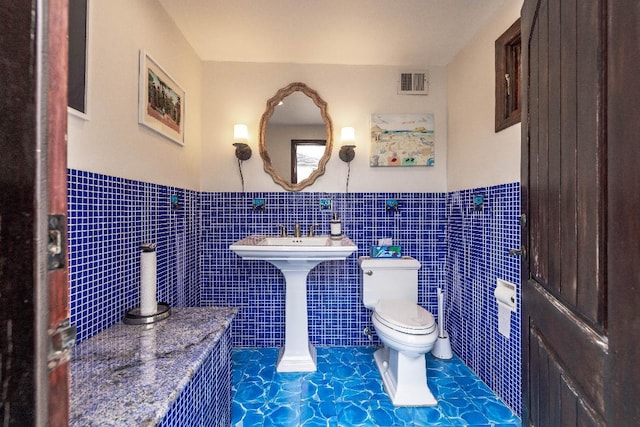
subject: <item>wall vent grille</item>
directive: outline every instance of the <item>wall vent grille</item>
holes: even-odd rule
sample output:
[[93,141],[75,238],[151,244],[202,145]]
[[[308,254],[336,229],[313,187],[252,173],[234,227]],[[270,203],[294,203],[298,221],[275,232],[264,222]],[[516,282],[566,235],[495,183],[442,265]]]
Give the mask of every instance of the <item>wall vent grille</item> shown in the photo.
[[407,95],[428,95],[429,83],[428,72],[424,71],[420,71],[418,72],[401,72],[398,84],[398,94]]

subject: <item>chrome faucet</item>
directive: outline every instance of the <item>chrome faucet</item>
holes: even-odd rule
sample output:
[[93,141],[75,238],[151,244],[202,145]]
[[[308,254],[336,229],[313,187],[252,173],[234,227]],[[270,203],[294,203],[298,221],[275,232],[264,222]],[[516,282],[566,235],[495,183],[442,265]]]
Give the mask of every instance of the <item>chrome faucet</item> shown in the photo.
[[[294,227],[293,236],[294,237],[298,238],[302,237],[301,227],[299,223],[295,223]],[[287,237],[288,235],[287,229],[286,226],[278,224],[277,227],[279,227],[280,231],[280,237]],[[309,229],[307,236],[312,238],[315,234],[315,228],[317,224],[312,224]]]
[[316,224],[312,224],[309,229],[308,232],[308,237],[313,237],[315,234],[315,230]]

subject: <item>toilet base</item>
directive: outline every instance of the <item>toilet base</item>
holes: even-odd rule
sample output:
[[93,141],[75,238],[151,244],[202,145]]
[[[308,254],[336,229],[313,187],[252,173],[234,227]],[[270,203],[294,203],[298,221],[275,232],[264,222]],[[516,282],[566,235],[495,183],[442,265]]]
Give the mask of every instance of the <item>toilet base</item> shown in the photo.
[[427,386],[425,356],[411,357],[386,346],[375,351],[374,356],[375,361],[382,378],[385,388],[394,406],[437,406],[437,401]]

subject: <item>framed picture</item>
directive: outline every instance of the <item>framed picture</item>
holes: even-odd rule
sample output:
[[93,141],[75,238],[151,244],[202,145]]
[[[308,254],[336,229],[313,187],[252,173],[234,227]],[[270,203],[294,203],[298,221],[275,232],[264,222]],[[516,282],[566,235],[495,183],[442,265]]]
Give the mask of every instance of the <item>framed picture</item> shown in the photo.
[[90,4],[90,0],[69,0],[68,17],[68,112],[73,115],[81,118],[85,120],[89,120],[88,106],[89,92],[88,75],[89,77],[89,54],[90,34],[89,30]]
[[140,50],[139,84],[139,122],[169,139],[181,145],[185,143],[185,116],[186,92],[164,69],[143,50]]
[[371,140],[370,167],[389,166],[434,166],[435,162],[434,145],[434,114],[372,114],[371,119]]

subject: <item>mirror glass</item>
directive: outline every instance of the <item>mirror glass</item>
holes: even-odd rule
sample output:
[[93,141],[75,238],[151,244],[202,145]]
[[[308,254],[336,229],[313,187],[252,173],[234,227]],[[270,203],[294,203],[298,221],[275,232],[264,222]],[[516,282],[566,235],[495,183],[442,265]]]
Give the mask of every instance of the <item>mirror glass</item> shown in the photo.
[[332,123],[327,111],[327,105],[314,90],[302,83],[293,83],[278,91],[275,96],[267,101],[267,107],[260,124],[260,139],[259,143],[260,153],[264,163],[264,170],[271,176],[273,180],[287,190],[298,191],[314,183],[319,176],[323,175],[332,150]]

